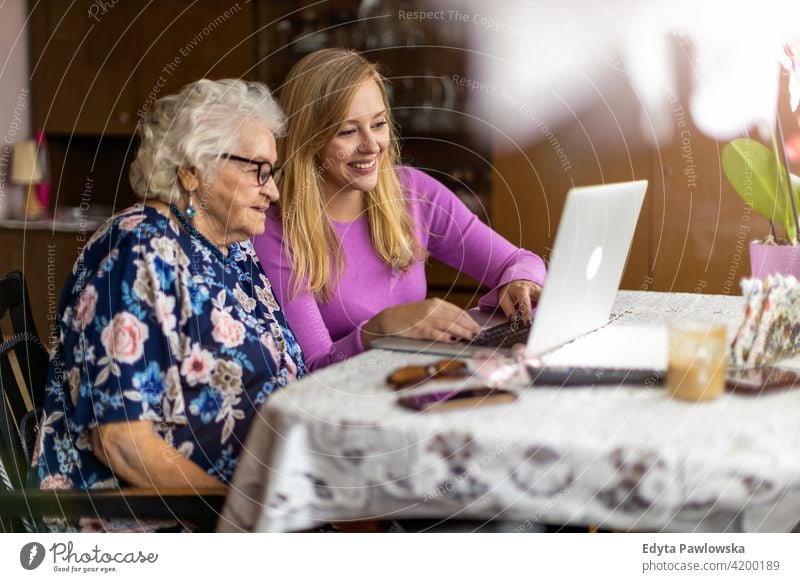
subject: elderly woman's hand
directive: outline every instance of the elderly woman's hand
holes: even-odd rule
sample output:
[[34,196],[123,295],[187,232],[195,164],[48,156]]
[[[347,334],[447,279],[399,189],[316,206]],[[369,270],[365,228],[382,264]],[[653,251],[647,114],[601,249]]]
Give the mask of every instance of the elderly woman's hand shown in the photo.
[[532,323],[532,303],[538,301],[542,288],[539,284],[526,280],[519,280],[511,282],[500,288],[499,293],[499,304],[504,313],[511,319],[521,318],[527,324]]
[[223,486],[219,480],[206,473],[200,466],[183,456],[173,447],[156,434],[151,421],[131,421],[100,425],[90,430],[90,440],[94,454],[122,480],[135,487],[152,488],[218,488]]

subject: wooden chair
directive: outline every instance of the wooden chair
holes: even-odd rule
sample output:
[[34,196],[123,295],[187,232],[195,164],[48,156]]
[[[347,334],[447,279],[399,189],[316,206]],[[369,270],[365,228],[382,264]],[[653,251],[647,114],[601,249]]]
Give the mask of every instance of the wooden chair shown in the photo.
[[23,275],[15,270],[0,280],[0,322],[6,315],[10,319],[12,335],[5,340],[0,329],[0,531],[33,532],[42,529],[42,517],[63,517],[76,521],[81,517],[95,517],[107,519],[172,520],[187,524],[195,531],[213,531],[225,499],[225,487],[198,490],[188,489],[163,490],[130,488],[99,490],[50,490],[26,489],[25,485],[44,398],[48,361],[48,352],[39,339],[31,312]]

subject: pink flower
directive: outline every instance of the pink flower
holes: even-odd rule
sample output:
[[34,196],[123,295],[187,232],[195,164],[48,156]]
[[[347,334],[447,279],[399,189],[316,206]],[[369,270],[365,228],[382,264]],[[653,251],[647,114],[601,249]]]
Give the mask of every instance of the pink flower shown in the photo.
[[243,344],[245,337],[245,328],[243,324],[232,317],[229,313],[216,309],[212,311],[211,318],[214,328],[212,333],[213,339],[228,348],[233,348]]
[[174,329],[176,325],[176,318],[174,314],[175,303],[175,299],[176,298],[159,293],[156,298],[154,307],[156,319],[161,325],[162,331],[165,335],[169,335]]
[[135,316],[127,312],[121,312],[114,316],[110,324],[102,331],[101,342],[108,355],[119,362],[130,364],[135,362],[142,356],[144,343],[149,338],[149,331]]
[[146,218],[143,214],[139,213],[125,218],[119,222],[118,226],[121,230],[130,231],[132,230]]
[[277,368],[280,358],[278,350],[275,344],[274,339],[270,333],[265,333],[261,336],[260,340],[267,350],[271,356]]
[[286,361],[286,366],[288,377],[288,379],[293,381],[297,379],[297,368],[295,363],[292,357],[287,354]]
[[190,354],[181,364],[181,373],[186,379],[189,385],[193,386],[199,383],[209,383],[215,364],[215,360],[210,352],[201,348],[198,344],[193,344]]
[[98,296],[97,292],[93,285],[88,285],[81,293],[79,297],[78,302],[75,308],[72,324],[73,329],[80,332],[85,329],[94,318]]
[[791,135],[786,139],[785,148],[788,157],[791,162],[796,162],[800,160],[800,131]]
[[57,490],[72,489],[73,487],[71,480],[65,475],[57,474],[55,475],[48,475],[41,481],[40,486],[41,489],[52,490]]

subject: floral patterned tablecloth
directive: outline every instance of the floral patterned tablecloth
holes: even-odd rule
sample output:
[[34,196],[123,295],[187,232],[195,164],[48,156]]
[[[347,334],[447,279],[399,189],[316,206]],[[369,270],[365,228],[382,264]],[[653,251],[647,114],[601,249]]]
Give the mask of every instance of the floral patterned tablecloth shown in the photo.
[[[671,400],[660,387],[520,388],[517,403],[438,413],[418,413],[401,408],[384,378],[395,367],[434,361],[436,356],[374,350],[314,374],[271,396],[250,431],[219,527],[221,531],[289,531],[306,529],[327,521],[450,516],[514,521],[521,532],[537,523],[595,525],[609,529],[681,531],[789,531],[800,518],[800,389],[753,397],[725,394],[712,402],[695,404]],[[666,322],[672,319],[702,319],[726,322],[733,333],[743,309],[741,297],[633,292],[619,293],[610,324],[552,352],[546,360],[562,364],[666,366]]]

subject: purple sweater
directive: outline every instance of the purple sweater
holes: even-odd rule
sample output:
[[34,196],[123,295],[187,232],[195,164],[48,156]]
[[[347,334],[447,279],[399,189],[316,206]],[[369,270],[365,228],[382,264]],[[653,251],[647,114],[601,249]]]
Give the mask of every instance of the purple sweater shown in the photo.
[[[379,258],[371,243],[368,220],[365,215],[349,223],[331,221],[344,249],[344,270],[338,286],[329,302],[318,302],[312,294],[302,291],[294,300],[290,299],[291,264],[283,244],[282,227],[277,209],[270,207],[265,233],[254,239],[254,246],[288,322],[302,348],[307,366],[312,371],[362,352],[361,327],[387,307],[424,300],[428,294],[424,262],[417,262],[405,272],[394,270]],[[486,310],[497,306],[498,288],[512,281],[524,279],[544,284],[546,273],[543,261],[533,253],[516,247],[485,225],[445,186],[425,173],[409,167],[400,167],[397,173],[406,190],[420,243],[433,257],[481,282],[492,290],[480,300],[479,306]]]

